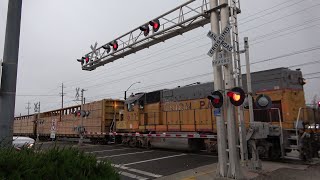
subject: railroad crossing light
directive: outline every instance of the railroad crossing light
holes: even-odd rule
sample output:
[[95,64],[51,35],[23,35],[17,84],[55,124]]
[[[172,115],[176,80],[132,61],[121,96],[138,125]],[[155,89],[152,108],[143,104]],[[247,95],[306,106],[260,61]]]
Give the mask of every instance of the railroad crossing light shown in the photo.
[[157,32],[158,31],[160,27],[160,23],[158,19],[156,20],[150,21],[149,23],[153,28],[153,32]]
[[111,43],[108,45],[112,46],[112,47],[115,52],[118,48],[118,44],[117,41],[115,41]]
[[215,91],[211,93],[212,94],[206,97],[210,100],[210,101],[213,107],[216,108],[221,108],[223,104],[223,97],[222,93],[218,91]]
[[73,112],[74,116],[76,117],[80,117],[81,115],[81,111],[79,110],[77,110]]
[[101,47],[107,51],[108,54],[111,50],[111,49],[109,45],[105,45]]
[[318,107],[320,110],[320,101],[318,101]]
[[272,101],[270,97],[266,95],[262,94],[260,94],[256,99],[256,106],[261,109],[267,109],[271,108],[272,104]]
[[239,106],[243,104],[245,97],[245,93],[242,88],[237,87],[235,87],[230,90],[232,91],[227,92],[227,96],[230,98],[230,102],[235,106]]
[[144,36],[148,36],[148,35],[150,31],[150,30],[148,25],[144,25],[139,28],[142,32],[143,31]]
[[82,60],[86,62],[86,65],[89,61],[89,57],[87,56],[83,57],[82,56]]
[[90,115],[90,111],[78,110],[77,110],[73,112],[74,116],[77,117],[88,117]]
[[84,59],[80,58],[82,59],[77,59],[78,62],[81,62],[81,65],[85,64],[84,63]]

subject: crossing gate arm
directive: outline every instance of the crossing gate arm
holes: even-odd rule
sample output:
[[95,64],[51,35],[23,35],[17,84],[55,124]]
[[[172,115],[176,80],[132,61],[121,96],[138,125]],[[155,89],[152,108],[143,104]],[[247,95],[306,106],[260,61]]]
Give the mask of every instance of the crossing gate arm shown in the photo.
[[[159,31],[155,32],[150,31],[149,35],[145,37],[143,33],[139,28],[149,23],[147,22],[123,35],[99,47],[95,48],[89,53],[85,54],[84,57],[89,57],[89,62],[82,65],[82,70],[92,71],[98,67],[114,61],[136,52],[154,45],[176,36],[181,35],[186,32],[190,31],[196,28],[204,26],[210,22],[210,14],[211,12],[219,10],[220,8],[228,6],[228,4],[222,4],[214,8],[209,9],[209,0],[191,0],[158,17],[152,20],[160,20],[160,26]],[[108,52],[103,47],[107,46],[116,41],[119,47],[117,50]]]

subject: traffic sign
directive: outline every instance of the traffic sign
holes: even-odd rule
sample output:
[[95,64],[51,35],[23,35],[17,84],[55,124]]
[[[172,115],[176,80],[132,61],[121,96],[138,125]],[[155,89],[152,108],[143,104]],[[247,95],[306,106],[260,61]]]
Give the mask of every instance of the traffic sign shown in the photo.
[[56,131],[56,120],[54,119],[52,120],[51,131]]
[[226,50],[230,52],[232,52],[233,47],[228,43],[224,41],[225,37],[227,36],[231,29],[231,25],[228,25],[219,36],[214,33],[210,31],[208,32],[207,36],[211,39],[212,39],[214,43],[212,47],[207,54],[211,57],[212,57],[217,48],[221,45]]
[[50,136],[51,139],[55,139],[56,132],[55,131],[51,131]]
[[214,111],[214,115],[215,117],[220,116],[221,116],[221,109],[219,108],[215,108]]
[[219,66],[231,63],[231,58],[226,57],[225,59],[223,52],[219,52],[218,55],[217,59],[212,61],[212,65],[215,66]]

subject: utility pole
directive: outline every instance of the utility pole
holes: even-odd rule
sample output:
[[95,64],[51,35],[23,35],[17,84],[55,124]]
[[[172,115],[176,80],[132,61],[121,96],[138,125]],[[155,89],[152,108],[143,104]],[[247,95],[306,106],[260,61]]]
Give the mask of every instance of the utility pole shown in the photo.
[[[218,166],[219,172],[219,176],[224,177],[226,177],[227,173],[227,165],[228,157],[226,149],[227,149],[226,140],[225,119],[225,114],[223,111],[224,108],[221,108],[221,116],[216,116],[217,131],[218,145],[218,151],[219,157],[218,155],[219,162]],[[220,66],[213,66],[214,80],[214,90],[216,91],[220,90],[224,90],[223,82],[222,67]],[[218,35],[220,34],[219,21],[219,13],[215,11],[213,12],[212,12],[210,17],[211,19],[211,30],[212,32],[217,34]],[[216,0],[210,0],[210,7],[213,8],[218,6],[218,1]],[[219,50],[219,47],[212,58],[217,59],[217,55]]]
[[64,94],[65,96],[64,89],[65,87],[63,83],[62,82],[61,89],[61,93],[60,93],[62,100],[61,109],[63,109],[64,105]]
[[27,104],[29,105],[25,108],[28,110],[28,115],[29,117],[29,112],[31,108],[30,105],[32,103],[28,102]]
[[40,101],[36,103],[34,103],[35,108],[34,106],[34,112],[37,113],[37,117],[35,123],[36,121],[36,132],[37,134],[36,141],[39,142],[39,130],[38,132],[39,127],[37,126],[39,126],[40,116]]
[[[231,103],[230,101],[225,101],[226,103],[227,125],[228,126],[227,130],[227,134],[229,158],[229,164],[228,177],[237,179],[241,178],[239,154],[237,148],[238,137],[236,131],[236,126],[235,109]],[[224,66],[225,87],[228,91],[229,90],[234,87],[235,79],[234,81],[233,74],[233,66],[232,62]],[[228,26],[229,22],[230,10],[229,11],[230,6],[226,6],[221,8],[220,16],[221,20],[221,29],[223,29]],[[225,42],[229,43],[229,45],[231,41],[230,36],[227,36]],[[231,53],[224,51],[226,55],[224,56],[226,57],[231,56]],[[228,3],[228,0],[220,0],[220,3]],[[224,97],[227,97],[226,93]]]
[[[81,126],[80,130],[81,128],[80,133],[79,146],[82,146],[83,144],[83,135],[84,131],[83,124],[83,118],[81,115]],[[81,89],[81,111],[83,110],[84,98],[84,91],[87,91],[83,89]]]
[[7,19],[5,40],[3,60],[2,66],[1,88],[0,93],[0,141],[5,143],[3,145],[9,145],[11,144],[6,142],[12,142],[13,130],[13,125],[15,104],[16,90],[17,72],[18,62],[19,44],[20,32],[21,18],[22,0],[8,0],[8,6]]
[[246,64],[247,88],[248,97],[249,109],[249,114],[250,122],[254,122],[253,102],[252,99],[253,92],[252,91],[251,74],[250,68],[249,53],[249,48],[248,37],[245,37],[244,39],[244,43]]

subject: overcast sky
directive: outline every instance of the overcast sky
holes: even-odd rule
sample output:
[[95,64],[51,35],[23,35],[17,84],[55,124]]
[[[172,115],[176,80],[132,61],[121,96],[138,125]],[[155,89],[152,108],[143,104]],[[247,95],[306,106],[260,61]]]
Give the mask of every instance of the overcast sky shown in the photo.
[[[147,21],[164,13],[186,1],[183,0],[95,0],[23,0],[22,15],[19,60],[16,105],[15,114],[27,114],[27,102],[32,103],[30,112],[33,113],[33,103],[41,100],[41,111],[51,110],[61,107],[61,82],[65,85],[65,107],[79,103],[74,101],[77,87],[86,89],[85,96],[88,102],[104,98],[123,98],[124,91],[134,82],[141,81],[140,85],[136,83],[129,91],[129,95],[131,92],[148,91],[185,85],[195,82],[206,82],[212,80],[212,75],[208,76],[195,77],[195,76],[212,71],[211,58],[206,55],[211,46],[206,34],[210,29],[208,25],[162,43],[99,68],[94,71],[82,71],[79,64],[76,60],[90,51],[90,45],[96,42],[101,45],[114,39]],[[239,17],[240,42],[245,36],[249,37],[251,62],[254,62],[314,47],[320,47],[320,2],[316,0],[241,0],[241,6],[242,12]],[[251,71],[257,71],[280,67],[288,67],[305,63],[319,61],[320,49],[306,53],[303,53],[262,63],[252,64]],[[304,86],[305,90],[306,102],[310,103],[314,95],[320,96],[320,78],[308,79],[314,77],[319,77],[320,73],[305,76],[308,83]],[[3,51],[8,0],[0,0],[0,57],[3,57]],[[307,65],[293,67],[292,69],[301,68],[303,74],[307,74],[320,72],[320,62]],[[194,77],[172,83],[170,82],[188,77]]]

